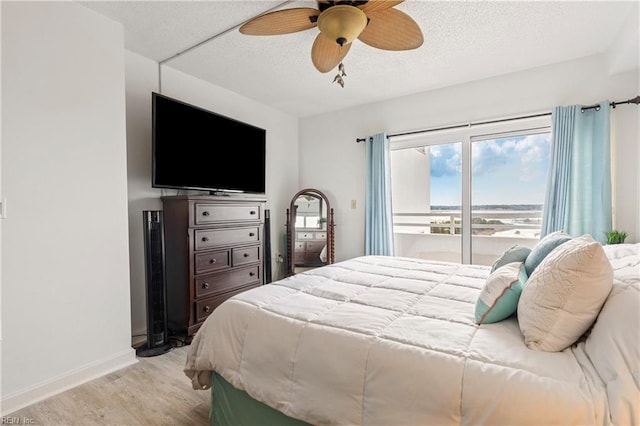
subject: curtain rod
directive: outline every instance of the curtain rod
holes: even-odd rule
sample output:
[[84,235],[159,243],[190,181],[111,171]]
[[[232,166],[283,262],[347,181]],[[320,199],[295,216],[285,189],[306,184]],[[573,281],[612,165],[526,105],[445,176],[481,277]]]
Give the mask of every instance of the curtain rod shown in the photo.
[[[427,133],[431,132],[463,128],[467,128],[473,125],[491,124],[510,121],[531,118],[533,118],[551,115],[549,111],[548,113],[542,113],[524,116],[513,117],[501,119],[477,122],[455,125],[420,130],[390,134],[386,136],[390,137],[405,136],[409,135]],[[357,143],[366,141],[366,138],[360,138],[356,139]]]
[[[632,103],[637,105],[640,104],[640,95],[632,99],[629,99],[625,101],[618,101],[609,103],[610,107],[614,108],[618,105],[623,104],[630,104]],[[600,111],[600,105],[590,105],[592,106],[582,107],[580,112],[584,112],[585,110],[592,109],[596,109],[596,111]]]
[[[541,117],[551,115],[551,111],[547,113],[542,113],[524,116],[513,117],[501,119],[469,123],[457,125],[447,126],[429,129],[418,130],[414,131],[397,133],[388,135],[388,137],[406,136],[409,135],[427,133],[431,132],[463,128],[469,127],[473,125],[493,124],[496,123],[511,121],[523,119]],[[632,99],[621,101],[611,102],[610,105],[613,109],[617,105],[624,104],[640,104],[640,95]],[[599,110],[601,105],[593,105],[591,106],[581,108],[582,113],[583,111],[589,109],[594,109]],[[355,143],[365,142],[368,138],[357,138]]]

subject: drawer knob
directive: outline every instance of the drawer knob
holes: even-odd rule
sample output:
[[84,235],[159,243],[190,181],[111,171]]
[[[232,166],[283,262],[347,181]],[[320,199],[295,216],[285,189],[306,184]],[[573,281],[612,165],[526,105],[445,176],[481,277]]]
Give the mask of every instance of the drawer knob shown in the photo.
[[207,313],[211,311],[211,309],[209,305],[206,305],[203,309],[204,312]]
[[202,241],[204,242],[208,242],[209,240],[209,238],[207,237],[202,237]]
[[249,257],[249,254],[248,253],[244,253],[243,255],[245,258]]
[[208,211],[203,211],[202,214],[204,216],[209,216],[210,214],[210,212]]
[[251,232],[252,233],[249,233],[250,238],[251,237],[255,236],[255,233]]
[[216,259],[214,258],[210,259],[209,262],[210,264],[214,264],[216,263]]
[[204,289],[208,289],[210,285],[208,284],[210,283],[206,282],[202,284],[202,288]]
[[255,215],[256,213],[256,211],[252,210],[251,212],[250,210],[250,215]]
[[248,274],[252,277],[255,276],[255,272],[251,272]]

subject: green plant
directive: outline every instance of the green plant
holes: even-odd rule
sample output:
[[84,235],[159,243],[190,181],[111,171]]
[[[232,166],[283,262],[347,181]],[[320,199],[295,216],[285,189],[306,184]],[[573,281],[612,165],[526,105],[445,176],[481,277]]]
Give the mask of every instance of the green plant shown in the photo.
[[611,231],[606,232],[607,244],[619,244],[624,243],[625,240],[627,236],[627,233],[622,231],[613,230]]

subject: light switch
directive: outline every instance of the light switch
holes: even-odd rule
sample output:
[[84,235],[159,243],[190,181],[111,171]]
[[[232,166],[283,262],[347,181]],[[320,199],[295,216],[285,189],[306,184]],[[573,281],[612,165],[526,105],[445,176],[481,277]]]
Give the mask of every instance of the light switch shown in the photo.
[[356,200],[351,200],[351,209],[356,209],[357,205]]

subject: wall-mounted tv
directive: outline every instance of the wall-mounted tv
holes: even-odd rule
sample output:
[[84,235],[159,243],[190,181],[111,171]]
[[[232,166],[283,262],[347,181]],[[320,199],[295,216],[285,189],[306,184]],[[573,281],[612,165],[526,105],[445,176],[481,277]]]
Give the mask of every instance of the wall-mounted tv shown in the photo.
[[236,192],[260,194],[265,194],[266,133],[264,129],[217,114],[212,112],[160,94],[152,92],[152,186],[156,188],[165,188],[202,190],[214,193]]

